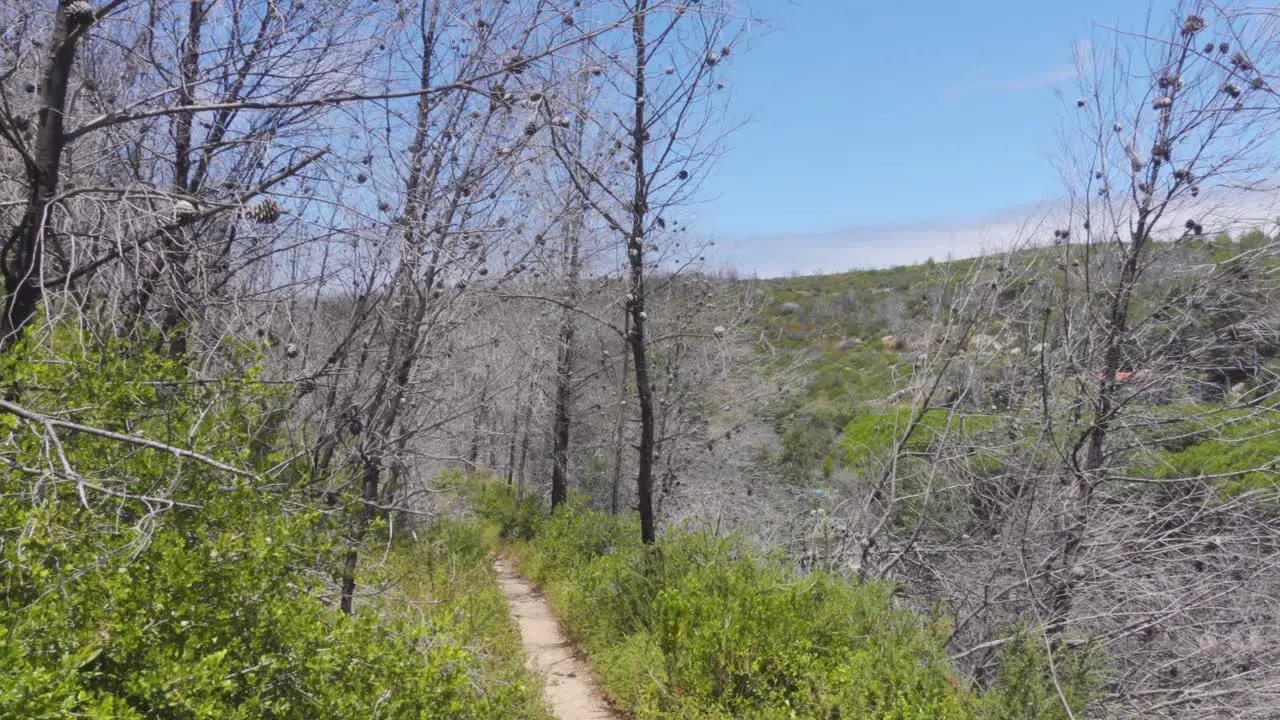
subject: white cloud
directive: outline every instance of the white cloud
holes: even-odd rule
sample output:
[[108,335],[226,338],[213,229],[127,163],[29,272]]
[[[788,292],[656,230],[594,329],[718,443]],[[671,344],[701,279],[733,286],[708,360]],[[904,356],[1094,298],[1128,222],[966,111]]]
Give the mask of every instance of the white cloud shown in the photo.
[[[720,243],[719,261],[746,274],[775,277],[793,274],[835,273],[858,269],[881,268],[919,263],[931,258],[939,261],[1003,252],[1019,247],[1051,241],[1053,229],[1069,226],[1068,203],[1062,201],[1012,209],[980,218],[886,229],[855,229],[818,234],[755,239],[737,243]],[[1235,233],[1257,227],[1273,229],[1280,213],[1280,194],[1235,192],[1224,190],[1171,206],[1154,231],[1157,236],[1177,234],[1188,219],[1195,219],[1210,235],[1225,231]],[[1073,228],[1074,237],[1081,237],[1080,228]]]
[[1091,67],[1092,43],[1086,39],[1074,43],[1072,61],[1058,64],[1036,71],[1019,74],[996,76],[987,68],[967,73],[948,87],[946,93],[948,97],[957,98],[975,94],[990,93],[1010,93],[1023,92],[1053,87],[1074,79]]

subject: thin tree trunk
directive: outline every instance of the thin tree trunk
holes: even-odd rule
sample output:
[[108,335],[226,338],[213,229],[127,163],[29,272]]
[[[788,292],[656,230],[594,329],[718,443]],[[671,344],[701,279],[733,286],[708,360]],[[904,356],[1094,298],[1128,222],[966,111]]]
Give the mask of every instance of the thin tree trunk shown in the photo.
[[[552,458],[553,462],[551,492],[551,502],[553,509],[567,502],[568,466],[571,421],[573,348],[575,327],[572,311],[566,309],[561,323],[557,364]],[[575,241],[571,262],[576,263],[577,250]],[[575,290],[571,290],[570,303],[574,302]],[[572,279],[569,284],[575,285]]]
[[[559,331],[553,435],[553,462],[551,502],[553,509],[567,502],[568,480],[568,469],[573,393],[573,365],[575,357],[576,314],[575,310],[579,295],[580,259],[580,239],[583,209],[575,203],[566,220],[564,244],[567,258],[567,291],[566,306],[562,311],[561,323]],[[581,129],[572,151],[578,154],[581,146]]]
[[340,608],[342,612],[348,615],[352,615],[356,582],[355,576],[358,563],[358,550],[373,516],[374,508],[378,497],[380,468],[377,463],[366,462],[362,473],[361,506],[358,512],[351,545],[345,558],[342,578]]
[[519,393],[517,393],[516,404],[512,410],[508,449],[508,455],[505,473],[505,478],[508,485],[513,485],[517,455],[517,449],[519,442],[519,421],[522,410],[522,404]]
[[[627,387],[630,370],[630,355],[626,345],[629,341],[624,339],[624,351],[622,355],[623,364],[618,395],[620,399],[618,406],[618,411],[615,430],[615,456],[613,466],[610,512],[616,516],[619,510],[619,498],[621,482],[624,442],[624,432],[627,409],[625,402],[627,395]],[[624,338],[628,338],[630,333],[630,315],[624,313]]]
[[[163,327],[168,338],[170,354],[177,355],[185,354],[187,347],[186,329],[179,329],[180,324],[189,318],[191,273],[188,267],[191,230],[182,226],[166,236],[162,251],[167,257],[155,272],[162,273],[165,266],[171,268],[174,280],[174,297],[163,318]],[[180,105],[187,106],[194,104],[193,88],[198,80],[204,9],[204,0],[191,0],[189,7],[188,30],[182,65],[181,86],[179,90]],[[174,189],[178,195],[193,195],[195,191],[191,176],[192,128],[195,112],[183,111],[174,116],[175,158]]]
[[655,451],[655,418],[647,355],[644,262],[644,245],[648,192],[644,153],[647,134],[645,119],[646,17],[648,0],[640,0],[636,3],[633,21],[633,40],[635,53],[634,78],[634,112],[631,130],[634,167],[634,184],[631,213],[632,220],[631,235],[628,242],[628,256],[630,263],[630,291],[627,304],[632,326],[628,335],[632,353],[641,423],[641,434],[638,452],[637,490],[643,543],[652,544],[657,540],[652,493],[653,462]]
[[[430,129],[431,98],[424,94],[418,101],[415,135],[411,145],[411,169],[406,189],[407,205],[405,215],[419,222],[412,223],[402,239],[403,260],[391,281],[390,333],[386,353],[379,369],[378,383],[370,403],[371,415],[360,456],[361,504],[352,534],[352,543],[344,560],[341,611],[351,614],[360,546],[379,501],[379,480],[384,467],[385,445],[398,419],[420,350],[421,329],[435,277],[435,257],[434,253],[423,279],[418,280],[424,240],[420,235],[421,217],[424,211],[422,192],[428,133]],[[423,28],[423,55],[420,71],[420,82],[424,88],[429,86],[432,73],[431,61],[439,12],[437,1],[427,27]]]
[[517,474],[518,487],[517,488],[517,497],[523,497],[527,479],[526,475],[527,461],[530,442],[530,437],[529,426],[532,418],[533,398],[531,397],[526,405],[524,412],[524,420],[522,424],[522,434],[519,467]]
[[[60,177],[60,166],[65,146],[64,122],[69,81],[75,60],[77,43],[93,19],[72,14],[72,5],[60,3],[56,12],[45,67],[41,78],[39,107],[34,150],[26,166],[28,189],[23,217],[5,241],[0,257],[2,262],[6,297],[0,322],[0,353],[8,350],[32,321],[44,296],[43,277],[43,258],[50,204],[57,191]],[[5,134],[18,135],[19,128],[5,127]]]
[[471,437],[467,455],[468,473],[474,472],[478,465],[480,458],[482,432],[487,421],[487,406],[488,402],[487,391],[489,383],[489,370],[487,366],[484,384],[481,389],[477,411],[473,417]]
[[[576,197],[574,186],[579,183],[572,183],[567,189],[566,212],[562,227],[567,289],[558,336],[553,431],[551,502],[553,509],[565,503],[568,497],[568,470],[574,382],[573,366],[576,355],[575,341],[577,317],[576,308],[580,293],[580,249],[586,209],[584,198]],[[568,154],[580,160],[583,155],[585,123],[576,123],[576,129],[570,132]],[[581,73],[578,87],[578,103],[585,107],[589,101],[589,85],[586,73]],[[567,165],[568,172],[577,173],[577,165]]]
[[1047,633],[1056,634],[1064,630],[1072,608],[1075,591],[1077,566],[1085,548],[1084,542],[1092,512],[1093,490],[1105,479],[1106,445],[1115,409],[1116,375],[1121,369],[1123,346],[1132,296],[1137,280],[1140,257],[1146,243],[1150,217],[1144,207],[1140,214],[1111,303],[1106,322],[1101,367],[1099,371],[1099,393],[1092,424],[1087,431],[1084,459],[1075,472],[1076,494],[1067,520],[1058,573],[1050,594],[1050,612]]

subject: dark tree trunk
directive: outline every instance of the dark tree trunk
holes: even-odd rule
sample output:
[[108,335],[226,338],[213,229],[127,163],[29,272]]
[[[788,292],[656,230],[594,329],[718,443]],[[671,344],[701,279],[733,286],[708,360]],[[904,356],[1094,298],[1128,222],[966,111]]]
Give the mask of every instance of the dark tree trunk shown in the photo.
[[362,477],[361,498],[362,502],[357,514],[351,545],[345,558],[342,578],[340,608],[342,612],[348,615],[352,615],[356,582],[355,576],[358,563],[359,548],[363,540],[365,532],[372,520],[379,491],[379,479],[381,468],[376,462],[366,460]]
[[476,412],[473,417],[471,436],[469,447],[466,459],[468,467],[468,473],[475,471],[479,466],[481,450],[481,437],[487,422],[487,405],[488,401],[487,394],[490,372],[486,367],[486,375],[481,391]]
[[572,211],[566,226],[565,240],[568,268],[567,278],[568,288],[567,306],[563,311],[559,333],[553,435],[553,462],[551,502],[553,509],[567,502],[569,449],[573,398],[573,366],[575,355],[576,318],[575,309],[579,293],[580,210]]
[[573,321],[566,318],[562,323],[560,331],[555,400],[552,461],[551,504],[553,508],[558,507],[567,501],[568,463],[570,436],[572,393],[572,374],[574,331]]
[[620,399],[615,430],[615,453],[612,478],[610,511],[612,515],[617,515],[619,510],[619,500],[623,462],[624,432],[627,410],[626,404],[628,379],[630,372],[630,355],[628,346],[630,331],[630,314],[624,314],[624,345],[622,357],[623,362],[618,396]]
[[[163,252],[166,256],[156,270],[160,274],[166,266],[172,270],[174,295],[163,316],[163,327],[169,343],[169,352],[174,355],[184,355],[187,349],[187,330],[180,325],[190,318],[192,273],[188,265],[193,231],[187,227],[181,227],[165,235]],[[204,14],[204,0],[191,0],[189,7],[188,30],[183,60],[179,104],[190,107],[194,102],[193,89],[199,78],[202,29]],[[175,159],[174,190],[180,195],[194,195],[196,190],[192,177],[192,128],[195,112],[183,111],[174,116]]]
[[645,221],[647,212],[648,190],[644,153],[648,132],[645,119],[645,72],[647,55],[646,26],[647,0],[640,0],[636,3],[633,21],[633,40],[635,53],[634,78],[634,110],[631,134],[634,165],[634,188],[631,203],[632,224],[628,247],[630,291],[627,304],[631,325],[628,335],[634,366],[637,396],[640,410],[641,432],[638,454],[637,494],[643,544],[652,544],[657,540],[652,493],[653,464],[655,452],[655,418],[647,355],[644,262]]
[[[17,226],[13,228],[0,253],[6,294],[0,324],[0,352],[9,349],[32,321],[43,298],[43,258],[50,204],[56,193],[60,177],[60,165],[66,142],[64,124],[68,87],[75,59],[77,43],[92,19],[74,16],[64,2],[56,11],[45,68],[42,74],[34,147],[25,169],[28,186],[24,212]],[[21,133],[20,128],[6,127],[5,132],[17,138]]]
[[525,407],[521,432],[522,436],[519,463],[517,473],[517,497],[523,497],[526,479],[527,461],[530,443],[530,437],[529,426],[532,419],[533,400],[531,396]]
[[[1139,281],[1142,256],[1149,241],[1151,230],[1167,207],[1167,202],[1153,206],[1151,192],[1147,190],[1139,200],[1136,218],[1124,256],[1119,278],[1108,294],[1110,301],[1102,327],[1102,341],[1098,398],[1094,406],[1094,418],[1073,447],[1072,468],[1076,485],[1076,495],[1067,519],[1056,576],[1050,585],[1048,633],[1056,635],[1066,628],[1076,595],[1078,565],[1083,556],[1091,517],[1094,490],[1107,476],[1107,441],[1118,411],[1116,373],[1120,371],[1129,334],[1128,324],[1133,295]],[[1173,111],[1163,111],[1157,124],[1156,145],[1171,143]],[[1193,51],[1191,35],[1184,33],[1173,76],[1180,77],[1187,59]],[[1147,188],[1157,188],[1163,161],[1153,153],[1145,181]],[[1171,102],[1179,102],[1177,87],[1170,91]]]
[[1125,254],[1124,263],[1114,291],[1103,328],[1102,362],[1098,372],[1099,391],[1092,422],[1077,446],[1077,453],[1083,444],[1084,459],[1075,463],[1076,494],[1066,524],[1058,572],[1050,593],[1047,632],[1057,635],[1066,627],[1072,608],[1077,582],[1075,575],[1077,566],[1083,554],[1091,514],[1094,490],[1106,477],[1106,444],[1115,416],[1116,373],[1120,370],[1132,296],[1138,279],[1139,261],[1147,243],[1150,224],[1149,210],[1144,207],[1139,212],[1137,225]]
[[519,421],[522,405],[518,392],[515,406],[512,410],[508,447],[508,456],[505,471],[505,478],[508,485],[512,485],[514,481],[517,453],[517,449],[519,442],[519,432],[520,426]]
[[[429,241],[421,235],[419,222],[411,224],[402,240],[405,251],[390,285],[389,336],[385,355],[380,366],[376,388],[368,405],[370,415],[360,454],[361,501],[342,575],[341,610],[349,615],[352,611],[359,551],[368,527],[382,501],[379,484],[382,472],[386,469],[388,452],[403,449],[405,442],[389,443],[404,404],[411,377],[420,357],[422,328],[435,278],[436,254],[430,255],[423,278],[418,280],[423,256],[422,247]],[[406,189],[406,216],[420,221],[423,211],[422,192],[432,98],[424,94],[419,98],[415,135],[411,145],[411,168]],[[423,88],[430,87],[432,54],[439,11],[438,1],[422,34],[424,49],[419,79]]]

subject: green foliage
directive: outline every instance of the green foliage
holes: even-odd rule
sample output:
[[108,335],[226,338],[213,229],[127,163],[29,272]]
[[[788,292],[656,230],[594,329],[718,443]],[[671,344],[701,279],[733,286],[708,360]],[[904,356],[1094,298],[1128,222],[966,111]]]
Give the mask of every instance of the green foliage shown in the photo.
[[1280,455],[1280,425],[1273,409],[1253,412],[1216,413],[1211,417],[1198,423],[1183,420],[1164,431],[1175,438],[1162,443],[1153,460],[1136,468],[1136,474],[1155,479],[1185,479],[1212,478],[1225,498],[1253,491],[1280,497],[1280,468],[1275,464]]
[[159,441],[247,471],[239,478],[189,457],[67,429],[57,430],[5,415],[0,432],[0,668],[0,717],[194,718],[529,717],[527,698],[490,675],[469,642],[441,632],[436,612],[390,618],[373,611],[346,618],[323,600],[340,553],[331,518],[318,511],[290,483],[253,479],[280,461],[287,449],[280,427],[283,398],[277,389],[258,383],[250,352],[237,374],[193,383],[180,359],[154,353],[157,337],[130,341],[59,325],[39,347],[20,346],[0,360],[5,393],[25,407],[47,416]]
[[523,649],[518,629],[499,588],[490,558],[496,549],[485,524],[477,518],[457,520],[444,518],[414,532],[418,539],[395,546],[380,569],[367,583],[388,583],[393,590],[384,610],[401,620],[422,626],[434,643],[468,649],[467,677],[480,690],[472,697],[469,711],[474,716],[500,718],[549,718],[543,700],[541,683],[525,669]]
[[831,449],[843,426],[848,422],[853,410],[843,411],[814,407],[799,414],[782,435],[780,448],[775,461],[775,466],[783,478],[792,482],[803,483],[811,479],[816,465],[823,463],[820,467],[824,475],[829,476],[828,468],[834,471],[834,465],[829,460]]
[[486,482],[482,480],[471,485],[471,502],[477,514],[496,527],[499,537],[510,540],[529,540],[535,536],[547,513],[546,509],[538,496],[531,494],[520,496],[514,486],[492,482]]
[[[667,531],[652,548],[638,544],[636,522],[569,507],[546,521],[535,541],[518,547],[522,567],[543,587],[563,622],[583,645],[613,698],[635,718],[942,718],[1067,717],[1061,702],[1036,704],[1037,715],[1018,716],[1008,704],[1056,694],[1044,654],[1029,646],[1007,656],[1001,681],[981,692],[957,678],[944,656],[945,627],[895,604],[891,585],[854,582],[830,573],[798,574],[781,558],[763,555],[741,540],[678,530]],[[1097,681],[1095,675],[1082,672],[1065,681],[1059,671],[1059,681],[1073,683],[1066,696],[1076,714],[1083,710]],[[1026,688],[1008,688],[1005,682],[1016,682]]]
[[[994,720],[1021,720],[1025,718],[1061,717],[1064,700],[1077,712],[1086,707],[1094,690],[1102,683],[1104,669],[1099,655],[1086,646],[1077,648],[1064,644],[1050,652],[1045,648],[1043,638],[1026,632],[1015,635],[1002,649],[997,677],[991,688],[979,700],[980,716]],[[1057,678],[1057,683],[1046,683],[1044,678]]]
[[[854,466],[880,457],[892,449],[895,443],[905,435],[915,417],[917,409],[906,407],[885,412],[863,414],[854,418],[845,426],[839,442],[843,463]],[[942,435],[972,436],[991,429],[996,423],[996,417],[981,415],[963,415],[943,409],[931,409],[926,412],[902,448],[904,453],[917,455],[926,454]]]
[[781,446],[774,460],[775,468],[782,477],[792,482],[808,482],[817,470],[828,476],[834,471],[838,461],[837,442],[846,426],[856,417],[865,412],[865,402],[883,395],[885,387],[892,387],[892,365],[896,360],[896,354],[862,346],[851,350],[829,350],[814,360],[810,366],[812,375],[803,395],[780,404],[773,413],[774,424],[781,436]]

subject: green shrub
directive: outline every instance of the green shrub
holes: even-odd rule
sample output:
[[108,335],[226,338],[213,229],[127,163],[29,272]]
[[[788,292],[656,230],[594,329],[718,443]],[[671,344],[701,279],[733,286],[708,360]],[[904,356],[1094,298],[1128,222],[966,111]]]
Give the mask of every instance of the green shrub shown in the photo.
[[519,631],[498,586],[490,555],[495,551],[485,524],[478,519],[456,520],[446,518],[415,531],[415,541],[396,544],[377,573],[365,582],[390,585],[384,613],[425,627],[433,642],[468,649],[467,674],[477,691],[473,699],[475,714],[498,718],[547,718],[540,682],[526,670]]
[[[883,457],[893,448],[894,444],[907,430],[915,416],[917,409],[905,407],[881,413],[868,413],[857,416],[845,426],[839,442],[845,464],[853,466]],[[997,421],[994,416],[957,414],[944,409],[927,410],[915,430],[903,446],[904,454],[925,455],[944,434],[960,437],[975,436],[992,429]]]
[[[387,617],[371,605],[354,617],[343,616],[325,599],[341,557],[341,518],[312,508],[301,476],[234,476],[191,457],[63,428],[54,440],[48,427],[9,415],[0,419],[0,603],[0,718],[37,718],[480,718],[533,716],[523,695],[491,681],[470,641],[441,632],[439,618],[455,609],[429,605],[431,613]],[[5,395],[31,410],[68,421],[156,440],[261,475],[289,453],[279,426],[284,399],[278,386],[258,383],[251,344],[233,352],[244,365],[232,375],[192,382],[181,359],[154,353],[158,338],[95,337],[72,326],[56,326],[39,347],[17,346],[0,360]]]
[[530,493],[521,497],[512,485],[485,481],[482,477],[472,484],[471,494],[472,504],[477,514],[495,526],[500,538],[514,540],[529,540],[535,536],[547,513],[546,508],[539,497]]
[[[1026,718],[1061,717],[1064,699],[1077,713],[1091,701],[1101,682],[1103,666],[1099,655],[1087,646],[1077,648],[1064,644],[1050,654],[1044,646],[1043,639],[1032,633],[1019,632],[1002,648],[997,676],[990,689],[979,699],[978,706],[981,717],[993,720],[1021,720]],[[1057,678],[1057,683],[1046,682],[1045,678]]]
[[[830,573],[797,574],[782,558],[762,555],[739,538],[717,538],[707,533],[669,529],[653,547],[640,545],[634,520],[610,517],[574,507],[547,519],[535,540],[516,549],[522,566],[543,588],[567,628],[582,644],[614,700],[636,718],[964,718],[1015,717],[1009,703],[1027,703],[1027,692],[1037,698],[1058,697],[1042,656],[1030,645],[1008,659],[1005,679],[980,692],[956,678],[944,655],[945,626],[897,605],[890,585],[854,582]],[[1074,713],[1082,712],[1097,681],[1091,673],[1072,676],[1068,699]],[[1057,718],[1068,716],[1059,703],[1040,703],[1034,717]],[[1018,682],[1020,689],[1005,687],[1004,682]]]
[[1154,459],[1138,468],[1138,474],[1157,479],[1186,478],[1192,480],[1205,477],[1213,478],[1223,496],[1230,497],[1252,491],[1274,497],[1280,494],[1280,467],[1275,463],[1280,456],[1280,422],[1274,417],[1237,413],[1219,413],[1205,426],[1197,427],[1185,422],[1178,441],[1163,442]]

